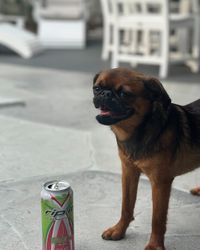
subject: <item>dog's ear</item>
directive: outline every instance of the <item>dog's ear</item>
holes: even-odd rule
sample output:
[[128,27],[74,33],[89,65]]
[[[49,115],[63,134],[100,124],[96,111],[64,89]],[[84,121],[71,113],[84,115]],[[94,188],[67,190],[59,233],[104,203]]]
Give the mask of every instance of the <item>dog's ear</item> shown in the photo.
[[144,86],[144,96],[151,101],[152,105],[152,110],[146,118],[148,121],[145,126],[145,131],[146,129],[148,135],[145,139],[146,146],[147,145],[151,145],[155,142],[162,132],[164,127],[165,127],[168,117],[170,108],[171,100],[161,83],[155,78],[145,78],[147,79],[143,80]]
[[164,108],[168,108],[171,102],[171,100],[169,96],[163,86],[158,79],[154,78],[150,78],[144,81],[144,85],[146,92],[147,96],[153,101],[157,101],[161,103],[159,104],[162,104]]
[[94,85],[96,81],[101,73],[102,72],[100,72],[96,74],[93,79],[93,85]]
[[158,79],[154,78],[149,78],[144,81],[145,95],[147,98],[151,100],[153,105],[152,110],[152,118],[153,118],[158,122],[165,123],[166,119],[167,119],[169,107],[171,103],[171,100],[169,96],[164,88]]

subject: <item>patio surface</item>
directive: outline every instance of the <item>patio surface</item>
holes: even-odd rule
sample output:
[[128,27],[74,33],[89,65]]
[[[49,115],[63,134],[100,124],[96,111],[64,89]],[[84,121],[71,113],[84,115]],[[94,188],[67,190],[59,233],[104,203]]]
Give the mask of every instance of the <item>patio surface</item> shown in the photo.
[[[115,138],[108,127],[99,125],[94,119],[96,112],[92,104],[92,79],[95,73],[107,66],[96,58],[96,53],[100,58],[100,50],[97,45],[97,50],[81,52],[86,63],[84,67],[78,60],[78,54],[76,54],[78,69],[73,71],[69,66],[70,60],[57,61],[57,66],[39,68],[35,60],[43,61],[48,64],[45,58],[51,57],[54,52],[27,61],[27,66],[23,66],[22,60],[14,55],[7,56],[5,62],[0,55],[0,96],[5,100],[13,100],[13,105],[5,106],[0,106],[0,123],[1,135],[0,142],[1,150],[0,157],[1,161],[0,172],[0,189],[1,197],[6,197],[0,205],[0,245],[6,250],[41,249],[40,202],[40,192],[42,184],[47,180],[58,178],[68,180],[74,189],[75,199],[75,226],[76,250],[122,250],[142,250],[146,243],[150,232],[151,210],[151,200],[149,183],[144,177],[141,179],[136,210],[136,219],[130,226],[125,239],[118,242],[103,241],[100,236],[103,230],[117,221],[120,211],[121,190],[120,175],[120,163],[118,159]],[[170,204],[168,227],[166,238],[167,250],[177,249],[186,250],[198,250],[200,245],[200,220],[199,216],[200,198],[191,196],[187,191],[192,187],[200,184],[200,171],[198,170],[187,175],[176,178]],[[175,103],[185,104],[199,98],[200,88],[200,75],[192,75],[182,67],[172,68],[173,73],[171,77],[162,82]],[[148,68],[149,73],[155,74],[157,68]],[[19,106],[16,100],[24,104]],[[65,52],[67,57],[71,52]],[[177,73],[180,69],[181,75]],[[146,68],[141,66],[141,70]],[[94,65],[90,67],[90,63]]]

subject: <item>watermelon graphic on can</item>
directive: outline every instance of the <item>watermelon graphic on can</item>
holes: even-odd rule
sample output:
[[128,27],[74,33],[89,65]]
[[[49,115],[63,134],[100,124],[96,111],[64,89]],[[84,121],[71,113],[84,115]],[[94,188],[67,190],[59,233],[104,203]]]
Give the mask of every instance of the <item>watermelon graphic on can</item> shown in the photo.
[[51,181],[44,184],[41,194],[41,200],[42,222],[42,230],[43,246],[43,250],[74,250],[74,234],[73,211],[73,192],[68,182],[62,181]]

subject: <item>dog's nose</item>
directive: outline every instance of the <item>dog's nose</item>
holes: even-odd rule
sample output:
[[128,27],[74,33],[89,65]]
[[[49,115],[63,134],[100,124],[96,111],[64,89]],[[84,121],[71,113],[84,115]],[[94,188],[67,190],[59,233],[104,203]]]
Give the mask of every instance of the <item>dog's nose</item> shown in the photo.
[[112,91],[108,90],[103,90],[105,91],[102,91],[101,95],[104,97],[108,98],[112,96]]

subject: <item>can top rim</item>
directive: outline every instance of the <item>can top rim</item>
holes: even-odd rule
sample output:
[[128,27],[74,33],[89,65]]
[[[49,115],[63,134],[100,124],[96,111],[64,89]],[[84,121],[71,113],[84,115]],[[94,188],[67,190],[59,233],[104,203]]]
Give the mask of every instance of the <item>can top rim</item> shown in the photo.
[[54,192],[58,191],[62,191],[67,190],[70,186],[70,184],[68,182],[64,181],[53,180],[53,181],[46,182],[43,187],[44,187],[45,190],[50,191],[54,191]]

